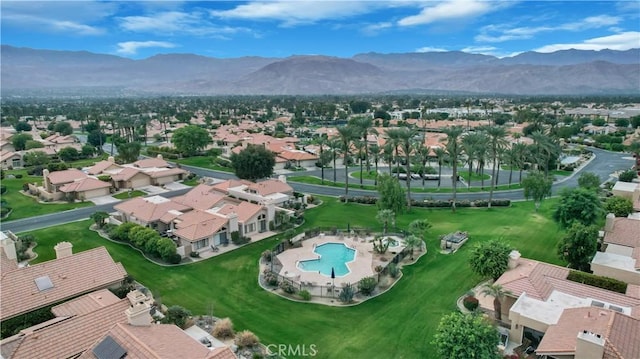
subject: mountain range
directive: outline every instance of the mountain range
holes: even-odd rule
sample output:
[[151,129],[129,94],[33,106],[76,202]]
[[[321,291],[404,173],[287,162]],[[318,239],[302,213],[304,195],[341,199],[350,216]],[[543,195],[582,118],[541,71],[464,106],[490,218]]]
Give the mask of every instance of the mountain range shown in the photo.
[[82,51],[64,51],[33,49],[2,45],[0,55],[0,82],[2,95],[36,93],[52,95],[59,93],[89,94],[99,92],[105,95],[296,95],[393,93],[398,92],[525,95],[577,95],[640,94],[640,48],[623,51],[607,50],[596,51],[578,50],[566,50],[549,53],[526,52],[512,57],[503,58],[455,51],[449,52],[403,53],[390,54],[372,53],[358,54],[350,58],[342,58],[317,55],[281,58],[247,57],[222,59],[190,54],[163,54],[139,60]]

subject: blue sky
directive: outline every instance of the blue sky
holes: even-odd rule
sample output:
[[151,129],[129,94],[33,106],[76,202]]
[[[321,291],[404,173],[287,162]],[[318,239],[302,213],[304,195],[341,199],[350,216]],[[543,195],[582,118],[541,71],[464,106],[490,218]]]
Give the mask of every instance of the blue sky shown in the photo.
[[365,52],[396,53],[458,50],[504,57],[527,51],[549,52],[570,48],[600,50],[606,48],[620,50],[640,47],[640,1],[505,1],[457,0],[433,1],[303,1],[184,1],[180,2],[158,1],[11,1],[1,0],[1,43],[14,46],[60,50],[83,50],[138,59],[161,53],[190,53],[223,58],[246,56],[285,57],[293,55],[312,54],[346,57]]

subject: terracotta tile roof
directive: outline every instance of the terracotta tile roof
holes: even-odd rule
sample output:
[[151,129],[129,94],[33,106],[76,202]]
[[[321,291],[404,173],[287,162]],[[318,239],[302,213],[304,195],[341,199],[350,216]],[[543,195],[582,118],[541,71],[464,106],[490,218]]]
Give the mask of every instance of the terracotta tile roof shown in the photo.
[[104,307],[117,303],[120,299],[107,289],[102,289],[63,303],[59,305],[52,307],[51,312],[58,317],[75,316],[87,314]]
[[[0,294],[1,301],[0,306],[1,310],[0,318],[6,319],[85,293],[110,286],[121,282],[127,274],[123,266],[119,263],[115,263],[104,246],[78,253],[68,257],[57,259],[22,268],[3,274],[1,281],[2,290]],[[47,276],[53,284],[52,288],[39,291],[35,279]]]
[[278,193],[290,194],[293,193],[293,188],[288,184],[278,180],[272,179],[267,180],[255,183],[251,183],[248,185],[248,189],[252,190],[259,194],[263,196],[267,196],[271,194]]
[[212,188],[225,194],[229,193],[227,189],[241,186],[247,186],[252,184],[254,183],[249,181],[243,180],[230,179],[213,185],[212,184]]
[[182,212],[192,209],[189,207],[158,196],[148,198],[138,197],[118,204],[113,208],[117,211],[131,215],[147,223],[157,221],[170,210],[174,210]]
[[574,282],[569,280],[556,278],[546,278],[546,280],[552,288],[561,292],[564,293],[583,298],[590,298],[622,306],[633,308],[640,308],[640,299],[630,297],[623,294],[580,283]]
[[96,163],[87,170],[89,174],[93,175],[97,175],[107,170],[112,169],[120,168],[120,166],[114,163],[109,161],[104,160]]
[[640,299],[640,285],[629,284],[628,283],[626,292],[625,294],[630,297]]
[[235,213],[238,217],[238,221],[244,223],[246,222],[259,213],[263,208],[262,206],[245,201],[241,201],[237,204],[232,204],[228,203],[223,206],[215,212],[227,216],[232,213]]
[[9,151],[4,151],[0,152],[0,161],[4,161],[10,159],[14,157],[20,157],[22,156],[18,153]]
[[635,248],[636,247],[640,247],[640,220],[625,218],[614,218],[614,222],[613,231],[609,232],[605,232],[604,242]]
[[205,210],[213,207],[224,198],[224,195],[215,191],[213,187],[205,184],[200,184],[188,192],[184,195],[172,198],[173,201],[195,209]]
[[216,215],[206,212],[198,210],[194,210],[176,218],[176,222],[180,221],[176,226],[175,235],[183,239],[190,241],[195,241],[214,236],[217,233],[227,224],[228,220]]
[[145,159],[139,160],[132,164],[136,167],[142,168],[159,167],[168,167],[168,163],[164,159],[158,158],[149,158]]
[[569,273],[569,269],[545,263],[523,258],[519,258],[519,265],[515,268],[504,273],[496,282],[502,285],[505,290],[511,291],[514,297],[518,297],[525,291],[529,297],[545,301],[553,289],[547,278],[555,278],[566,279]]
[[216,359],[236,358],[231,351],[232,357],[219,355],[227,352],[222,350],[210,350],[206,347],[189,336],[177,326],[170,324],[165,324],[153,325],[145,327],[127,325],[129,324],[119,323],[114,326],[103,336],[97,340],[95,344],[80,357],[82,359],[97,359],[92,350],[108,335],[122,347],[127,353],[127,358],[152,359],[173,359],[177,358],[194,359],[205,359],[209,358]]
[[66,193],[75,192],[81,192],[93,190],[103,188],[107,188],[111,187],[111,183],[102,181],[94,178],[89,177],[66,184],[60,187],[59,190]]
[[[100,338],[106,331],[117,323],[127,321],[125,311],[130,305],[129,300],[125,298],[115,303],[84,315],[75,316],[46,327],[25,334],[19,337],[13,337],[3,340],[2,355],[6,358],[16,359],[51,358],[65,358],[74,357],[84,352]],[[9,347],[5,350],[5,345]]]
[[3,276],[8,272],[18,269],[18,264],[16,260],[11,260],[7,257],[5,252],[3,248],[1,246],[0,248],[0,275]]
[[64,184],[67,183],[72,182],[79,179],[83,179],[89,177],[85,173],[79,170],[75,169],[67,169],[67,170],[51,172],[48,176],[49,181],[54,185]]
[[600,335],[604,338],[605,346],[605,353],[603,358],[640,358],[640,320],[611,310],[593,307],[565,309],[557,323],[549,327],[536,350],[536,355],[547,355],[551,354],[562,355],[575,355],[578,333],[585,331]]
[[125,181],[130,179],[134,176],[139,173],[143,173],[138,169],[130,167],[124,167],[120,172],[112,174],[111,176],[112,180],[117,181]]
[[300,161],[309,160],[317,160],[318,156],[315,155],[304,151],[298,150],[284,150],[280,152],[279,151],[278,156],[288,160]]
[[187,171],[183,169],[179,168],[172,168],[170,169],[154,171],[149,171],[145,172],[149,177],[154,178],[158,178],[170,176],[187,173]]

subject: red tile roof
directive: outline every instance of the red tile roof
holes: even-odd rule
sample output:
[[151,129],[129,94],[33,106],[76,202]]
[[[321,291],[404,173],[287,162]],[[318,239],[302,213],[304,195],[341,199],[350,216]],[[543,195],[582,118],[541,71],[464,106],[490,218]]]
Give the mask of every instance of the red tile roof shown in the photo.
[[48,176],[49,181],[54,185],[69,183],[79,179],[83,179],[89,177],[85,173],[79,170],[75,169],[67,169],[67,170],[51,172]]
[[[0,316],[3,320],[92,291],[120,283],[127,274],[121,263],[115,263],[104,247],[99,247],[66,257],[45,262],[3,273],[1,280],[0,305],[1,310]],[[53,285],[52,288],[39,291],[34,280],[47,275]]]
[[185,205],[168,200],[166,200],[159,202],[154,202],[154,198],[150,199],[141,197],[139,197],[125,201],[115,206],[114,209],[120,212],[128,214],[148,223],[160,220],[161,217],[171,210],[181,211],[187,211],[191,209],[190,207]]
[[249,184],[248,188],[263,196],[267,196],[271,194],[278,193],[290,194],[293,193],[293,188],[288,184],[278,180],[273,179],[269,179],[264,181]]
[[36,330],[19,337],[12,337],[2,341],[2,355],[6,358],[16,359],[51,358],[65,358],[74,357],[84,352],[112,327],[117,323],[127,321],[125,311],[130,305],[129,300],[125,298],[115,303],[87,314],[76,316]]
[[213,236],[217,233],[227,224],[228,220],[219,216],[199,210],[193,210],[182,215],[176,218],[176,229],[173,234],[188,241],[197,241],[205,238],[209,238]]
[[120,299],[107,289],[102,289],[52,307],[51,312],[58,317],[75,316],[87,314],[104,307],[117,303]]
[[167,167],[168,163],[163,159],[159,158],[149,158],[145,159],[139,160],[132,164],[136,167],[142,168],[159,167]]
[[103,188],[108,188],[112,186],[109,182],[105,182],[94,178],[89,177],[66,184],[60,187],[59,190],[66,193],[75,192],[81,192],[93,190]]
[[[123,323],[119,323],[114,326],[103,336],[97,340],[95,344],[80,357],[82,359],[97,359],[92,350],[108,335],[120,345],[127,353],[127,358],[146,359],[173,359],[177,358],[194,359],[228,359],[237,357],[230,351],[228,347],[211,350],[189,336],[179,328],[172,324],[165,324],[153,325],[144,327],[140,326],[133,326]],[[231,356],[227,355],[231,352]]]
[[97,175],[102,173],[103,172],[108,169],[115,169],[120,167],[120,166],[110,161],[103,160],[103,161],[98,162],[96,163],[87,170],[89,174],[93,175]]
[[130,179],[134,176],[139,173],[143,173],[138,169],[130,167],[125,167],[119,172],[111,175],[112,180],[117,181],[125,181]]
[[224,195],[215,191],[213,187],[205,184],[200,184],[192,189],[184,195],[172,198],[173,201],[195,209],[205,210],[214,207],[216,203],[217,203],[224,199]]
[[243,223],[247,221],[256,215],[261,211],[263,207],[259,205],[244,201],[239,201],[238,204],[227,203],[216,212],[226,216],[234,212],[238,217],[238,221]]
[[640,247],[640,220],[625,218],[614,218],[614,222],[613,231],[609,232],[605,232],[604,242],[635,248],[636,247]]
[[149,177],[154,178],[158,178],[177,175],[179,174],[183,174],[187,173],[187,171],[183,169],[179,168],[173,168],[171,169],[161,170],[155,171],[151,171],[145,172]]

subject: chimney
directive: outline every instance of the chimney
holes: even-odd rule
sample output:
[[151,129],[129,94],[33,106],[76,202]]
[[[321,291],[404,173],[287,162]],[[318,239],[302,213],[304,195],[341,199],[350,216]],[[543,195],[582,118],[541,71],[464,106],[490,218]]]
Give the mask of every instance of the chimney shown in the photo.
[[612,213],[608,213],[606,216],[604,231],[608,233],[613,232],[614,228],[615,215]]
[[519,263],[519,260],[521,256],[520,252],[516,250],[512,250],[509,255],[508,267],[509,269],[513,269],[517,267]]
[[153,320],[150,313],[151,306],[150,301],[148,297],[138,290],[133,290],[126,295],[132,305],[125,311],[129,325],[136,326],[150,326]]
[[575,350],[575,358],[588,359],[601,359],[604,354],[604,345],[605,341],[602,335],[583,330],[583,331],[578,333],[577,338]]
[[285,175],[279,175],[278,178],[279,181],[285,183],[287,183],[287,179]]
[[115,163],[115,160],[113,156],[109,156],[107,160],[108,162]]
[[163,159],[163,155],[161,154],[157,154],[157,159],[161,159],[162,160]]
[[228,221],[228,232],[231,233],[237,231],[239,231],[238,216],[235,212],[232,212],[227,215]]
[[46,191],[50,191],[50,186],[51,188],[50,182],[48,178],[49,174],[50,173],[48,169],[44,169],[42,173],[43,173],[43,181],[44,187]]
[[54,249],[56,253],[56,258],[59,259],[69,257],[73,255],[72,249],[73,245],[71,243],[67,242],[61,242],[54,246]]
[[15,241],[9,236],[3,232],[0,232],[0,239],[1,237],[0,243],[2,248],[8,260],[17,260]]

